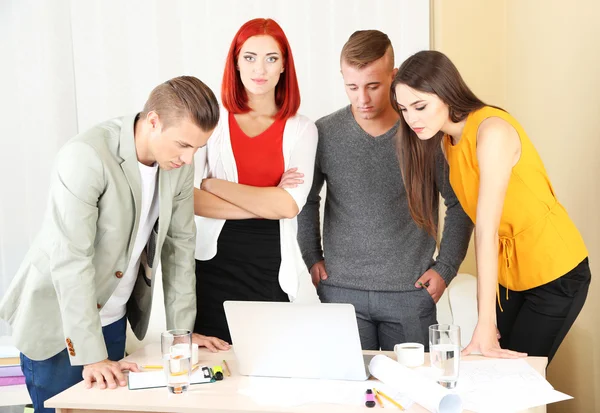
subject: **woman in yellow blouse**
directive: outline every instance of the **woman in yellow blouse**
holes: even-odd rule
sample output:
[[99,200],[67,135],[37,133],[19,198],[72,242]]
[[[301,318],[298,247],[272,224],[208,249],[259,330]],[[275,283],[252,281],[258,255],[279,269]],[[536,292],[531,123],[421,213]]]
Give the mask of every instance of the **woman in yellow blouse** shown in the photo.
[[585,303],[591,277],[585,245],[579,232],[556,197],[540,157],[520,124],[504,110],[486,105],[468,88],[454,65],[444,54],[434,51],[422,51],[408,58],[399,69],[392,87],[397,108],[403,119],[398,147],[411,213],[416,222],[434,236],[436,231],[433,216],[437,199],[434,176],[434,156],[436,148],[442,145],[449,165],[450,182],[463,208],[475,224],[475,240],[478,277],[478,322],[472,340],[462,353],[478,352],[491,357],[547,356],[550,361]]

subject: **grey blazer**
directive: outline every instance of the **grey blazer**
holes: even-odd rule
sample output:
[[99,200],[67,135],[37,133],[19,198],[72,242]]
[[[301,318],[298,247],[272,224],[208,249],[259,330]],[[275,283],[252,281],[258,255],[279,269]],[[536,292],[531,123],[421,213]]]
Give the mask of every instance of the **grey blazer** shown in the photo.
[[[32,360],[44,360],[68,348],[71,365],[83,365],[107,359],[107,352],[103,338],[99,311],[111,296],[128,266],[138,227],[141,204],[141,183],[134,141],[134,116],[107,121],[73,138],[59,151],[51,179],[49,202],[40,232],[32,244],[0,305],[0,317],[10,322],[16,347]],[[140,340],[144,337],[148,326],[158,258],[162,259],[162,273],[166,308],[167,328],[193,329],[196,311],[195,276],[194,266],[195,232],[193,201],[193,164],[175,170],[158,172],[159,218],[151,234],[149,242],[142,255],[139,274],[131,297],[127,305],[127,316],[135,334]]]

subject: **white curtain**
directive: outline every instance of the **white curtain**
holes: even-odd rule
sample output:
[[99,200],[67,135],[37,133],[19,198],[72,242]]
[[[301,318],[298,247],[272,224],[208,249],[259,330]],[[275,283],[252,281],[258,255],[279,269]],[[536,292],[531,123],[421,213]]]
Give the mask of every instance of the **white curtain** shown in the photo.
[[[153,87],[172,77],[187,74],[199,77],[219,96],[224,60],[235,32],[245,21],[257,17],[271,17],[278,21],[286,33],[292,48],[302,95],[301,112],[314,120],[348,104],[338,66],[341,48],[351,33],[360,29],[378,29],[390,35],[396,54],[396,66],[412,53],[429,47],[429,2],[424,0],[221,0],[51,0],[0,0],[0,121],[0,151],[2,170],[0,177],[0,295],[4,294],[40,225],[46,204],[49,171],[57,151],[71,136],[109,118],[139,111]],[[9,332],[7,324],[0,324],[0,336]]]

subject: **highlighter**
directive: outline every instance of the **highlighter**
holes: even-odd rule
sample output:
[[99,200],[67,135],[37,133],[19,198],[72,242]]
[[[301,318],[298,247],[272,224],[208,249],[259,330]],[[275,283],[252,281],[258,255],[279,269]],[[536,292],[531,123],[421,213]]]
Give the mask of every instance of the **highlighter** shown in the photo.
[[224,379],[222,367],[218,365],[217,365],[212,368],[212,369],[215,380],[219,381]]
[[365,405],[370,408],[375,407],[376,403],[374,399],[373,391],[371,389],[367,389],[366,392],[366,398]]

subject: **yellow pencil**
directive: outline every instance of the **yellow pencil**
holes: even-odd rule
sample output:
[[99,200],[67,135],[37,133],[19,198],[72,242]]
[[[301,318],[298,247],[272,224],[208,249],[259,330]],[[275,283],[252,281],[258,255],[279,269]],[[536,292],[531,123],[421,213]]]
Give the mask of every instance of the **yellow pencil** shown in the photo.
[[[177,376],[184,375],[188,373],[188,371],[187,369],[179,372],[171,373],[171,376]],[[195,364],[197,365],[192,366],[192,371],[191,369],[190,374],[195,372],[199,367],[199,364]]]
[[231,376],[231,371],[228,365],[226,360],[223,360],[223,362],[226,368],[227,374],[227,376]]
[[390,397],[388,396],[384,393],[374,388],[373,391],[374,389],[375,394],[379,394],[380,395],[393,404],[397,407],[402,410],[404,410],[403,406],[401,405]]
[[374,396],[376,400],[381,407],[382,408],[384,408],[384,405],[380,397],[379,396],[378,392],[375,389],[374,394]]
[[[142,365],[141,368],[145,370],[156,370],[163,369],[163,366],[159,365]],[[192,366],[192,372],[193,372],[198,368],[199,364],[197,364]]]
[[150,369],[163,369],[163,366],[159,365],[144,365],[140,366],[145,370]]

